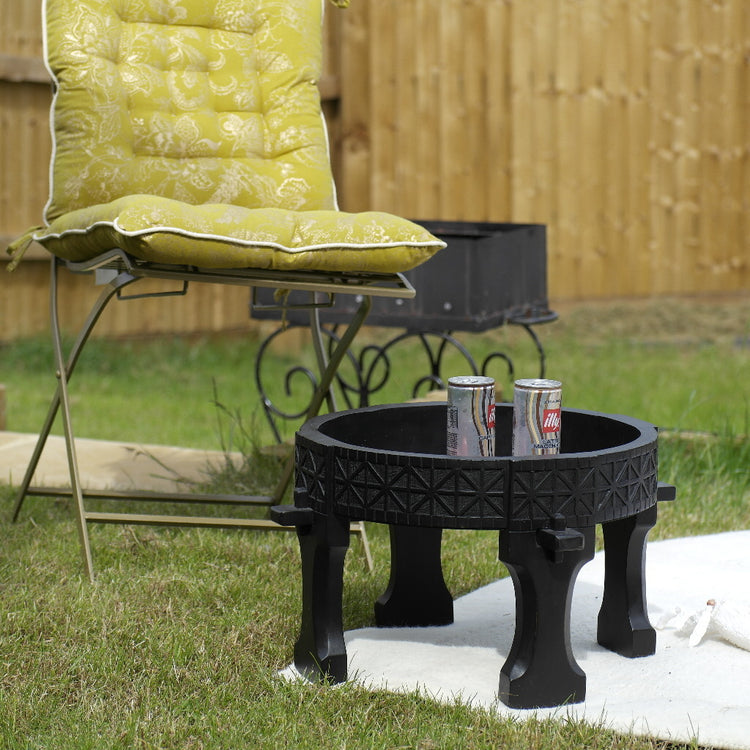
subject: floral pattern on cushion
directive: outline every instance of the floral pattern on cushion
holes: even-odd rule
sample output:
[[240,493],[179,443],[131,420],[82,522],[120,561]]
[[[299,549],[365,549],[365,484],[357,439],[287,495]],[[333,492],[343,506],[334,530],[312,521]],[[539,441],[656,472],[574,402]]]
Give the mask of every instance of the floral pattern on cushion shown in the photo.
[[405,219],[382,212],[347,213],[331,210],[295,212],[277,208],[253,209],[223,204],[206,204],[194,206],[170,199],[146,195],[125,197],[111,203],[78,210],[64,215],[34,237],[54,253],[73,261],[83,261],[107,249],[118,247],[138,258],[167,263],[179,262],[200,267],[226,268],[249,267],[280,270],[316,270],[349,273],[389,273],[411,269],[444,245],[424,229]]
[[45,49],[56,87],[51,116],[54,141],[49,199],[45,208],[46,227],[29,231],[10,248],[17,262],[32,237],[63,259],[82,261],[118,247],[143,260],[218,268],[250,267],[358,272],[402,272],[424,261],[445,244],[414,223],[386,213],[348,214],[338,211],[317,81],[321,73],[321,37],[323,0],[45,0]]

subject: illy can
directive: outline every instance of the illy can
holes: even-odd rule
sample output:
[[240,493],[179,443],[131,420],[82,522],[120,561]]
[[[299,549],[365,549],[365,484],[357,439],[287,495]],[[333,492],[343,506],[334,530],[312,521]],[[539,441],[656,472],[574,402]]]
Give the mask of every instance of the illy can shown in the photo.
[[447,454],[455,456],[493,456],[495,452],[495,382],[493,378],[481,376],[458,376],[448,379],[447,434]]
[[542,455],[556,454],[560,452],[561,422],[561,385],[559,381],[543,379],[524,379],[515,381],[514,388],[513,434],[513,456]]

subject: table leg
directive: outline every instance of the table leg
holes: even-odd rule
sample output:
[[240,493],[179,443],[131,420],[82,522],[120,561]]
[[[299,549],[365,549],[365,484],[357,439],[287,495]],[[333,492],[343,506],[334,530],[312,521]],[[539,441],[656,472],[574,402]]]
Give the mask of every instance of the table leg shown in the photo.
[[411,527],[390,525],[391,567],[389,583],[385,592],[380,596],[375,605],[376,624],[380,627],[399,627],[445,625],[453,622],[453,600],[443,578],[441,562],[441,546],[442,530],[438,528]]
[[516,600],[516,621],[514,638],[510,652],[500,674],[499,698],[511,708],[529,708],[553,706],[569,702],[580,702],[585,698],[586,676],[573,657],[570,635],[571,602],[575,580],[580,568],[594,556],[595,526],[578,530],[566,529],[545,529],[527,532],[501,532],[499,559],[508,567],[514,585]]
[[303,587],[302,618],[301,631],[294,650],[294,662],[297,669],[310,680],[329,680],[335,683],[347,680],[347,657],[343,629],[342,606],[344,560],[349,544],[349,521],[332,514],[325,516],[315,514],[312,525],[298,526],[297,530],[301,553]]
[[656,634],[649,621],[647,610],[645,580],[646,537],[650,529],[656,524],[657,506],[655,505],[631,517],[609,522],[603,524],[605,556],[605,574],[603,600],[599,614],[597,639],[599,644],[624,656],[631,658],[652,655],[656,647]]

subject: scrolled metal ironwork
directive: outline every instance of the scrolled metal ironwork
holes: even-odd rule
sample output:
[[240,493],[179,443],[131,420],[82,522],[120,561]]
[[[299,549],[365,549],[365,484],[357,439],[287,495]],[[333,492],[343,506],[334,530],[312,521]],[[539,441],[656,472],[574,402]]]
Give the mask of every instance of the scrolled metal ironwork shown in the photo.
[[[448,377],[460,368],[463,373],[489,375],[497,361],[504,363],[507,376],[512,382],[515,371],[512,357],[504,351],[492,351],[479,363],[468,348],[449,331],[412,331],[408,330],[391,337],[384,343],[366,342],[357,352],[347,351],[345,365],[338,370],[334,380],[336,395],[347,409],[369,407],[385,392],[395,373],[394,356],[397,351],[419,352],[411,357],[409,372],[399,371],[399,378],[406,384],[398,398],[421,398],[431,391],[446,389]],[[281,423],[294,423],[296,428],[307,413],[314,393],[319,383],[318,377],[312,369],[298,363],[291,366],[283,376],[283,404],[273,392],[279,381],[277,376],[271,382],[264,374],[263,364],[271,344],[287,331],[304,326],[290,324],[274,330],[261,344],[255,361],[255,380],[264,413],[276,440],[281,442],[283,438],[280,428]],[[539,354],[540,377],[544,377],[545,361],[543,346],[529,324],[517,322],[531,337]],[[321,331],[329,353],[341,342],[336,326],[322,326]],[[420,367],[417,362],[425,363],[425,368]]]

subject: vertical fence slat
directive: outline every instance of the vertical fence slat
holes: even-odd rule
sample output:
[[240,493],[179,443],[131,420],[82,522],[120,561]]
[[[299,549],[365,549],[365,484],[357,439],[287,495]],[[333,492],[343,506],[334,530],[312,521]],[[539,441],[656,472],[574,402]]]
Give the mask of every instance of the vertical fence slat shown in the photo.
[[579,248],[559,248],[563,264],[566,251],[578,257],[575,266],[574,294],[578,296],[595,295],[605,281],[602,269],[601,244],[605,241],[604,232],[602,190],[605,178],[603,170],[605,145],[603,133],[605,109],[604,92],[602,86],[603,64],[600,4],[587,0],[582,4],[579,54],[582,76],[581,109],[581,141],[583,148],[581,158],[581,196],[584,213],[579,236]]
[[462,203],[460,210],[462,216],[475,220],[484,220],[488,212],[488,194],[487,189],[491,165],[488,158],[486,111],[486,80],[487,52],[485,30],[488,8],[487,0],[466,0],[462,7],[463,54],[461,60],[461,75],[459,81],[463,99],[464,118],[461,127],[462,138],[466,146],[466,153],[463,161],[460,179]]
[[652,4],[652,30],[653,38],[651,80],[652,118],[652,135],[653,149],[651,166],[653,174],[652,192],[650,198],[651,230],[654,264],[655,285],[654,290],[658,293],[667,293],[681,270],[675,266],[674,201],[675,190],[674,177],[674,156],[672,145],[674,140],[676,79],[675,72],[675,26],[677,15],[677,3],[673,0],[666,0],[662,3]]
[[[342,208],[349,211],[365,210],[371,207],[371,143],[372,137],[369,52],[371,45],[369,34],[369,14],[372,9],[371,3],[355,2],[345,10],[341,24],[341,68],[339,72],[341,91],[341,122],[342,158],[339,202]],[[338,12],[329,8],[329,12]]]
[[413,207],[412,217],[424,219],[440,219],[438,209],[441,184],[440,176],[442,159],[451,157],[441,151],[438,122],[445,105],[441,85],[441,51],[439,35],[440,19],[431,0],[416,0],[416,25],[418,32],[412,43],[415,48],[416,66],[414,73],[415,91],[414,120],[412,124],[416,134],[415,164],[413,174],[404,178],[408,183],[406,194],[413,193],[413,199],[405,204]]
[[654,281],[651,261],[656,249],[650,246],[649,225],[649,199],[652,176],[650,168],[651,155],[650,80],[649,45],[651,23],[650,0],[631,0],[625,3],[627,7],[627,19],[625,29],[627,40],[626,52],[627,88],[624,94],[626,98],[626,128],[627,136],[623,156],[625,163],[625,183],[623,195],[619,197],[623,201],[626,225],[620,252],[624,255],[628,273],[629,285],[627,290],[640,290],[642,296],[652,293]]
[[682,284],[693,286],[696,282],[696,265],[694,259],[699,248],[696,232],[699,183],[697,151],[689,145],[697,143],[698,135],[698,120],[689,115],[700,107],[696,75],[696,54],[700,49],[699,30],[699,4],[681,0],[678,10],[676,53],[675,58],[677,98],[677,114],[674,143],[672,147],[675,164],[675,193],[674,200],[676,252],[677,263],[685,270]]
[[532,117],[532,91],[533,57],[529,42],[535,20],[533,4],[515,0],[512,2],[511,21],[510,58],[511,97],[509,115],[512,121],[511,196],[511,213],[507,220],[524,221],[534,221],[532,201],[533,193],[533,168],[534,160],[531,129],[530,125]]
[[486,194],[486,211],[482,219],[489,220],[496,216],[511,216],[511,132],[510,47],[512,43],[510,17],[511,3],[501,0],[486,0],[487,13],[484,40],[486,54],[484,102],[487,174],[485,186]]
[[623,197],[626,193],[626,161],[621,157],[626,148],[628,133],[626,125],[627,100],[624,94],[629,83],[626,65],[626,53],[627,3],[620,0],[615,0],[605,6],[601,19],[602,33],[602,94],[605,111],[602,118],[602,200],[604,205],[599,246],[603,278],[602,283],[612,286],[615,296],[625,296],[632,283],[628,270],[630,266],[624,244],[624,232],[627,221]]
[[439,36],[441,52],[441,108],[437,124],[439,130],[440,150],[443,157],[440,161],[440,194],[438,210],[438,218],[450,220],[461,218],[462,200],[462,169],[467,157],[465,140],[462,131],[465,104],[461,85],[463,36],[460,8],[456,0],[444,0],[440,10]]
[[703,218],[702,245],[705,249],[704,254],[697,261],[698,270],[704,274],[707,281],[711,278],[716,259],[722,252],[720,245],[724,238],[725,210],[722,206],[726,153],[723,135],[725,130],[721,120],[726,116],[726,101],[723,89],[722,50],[720,46],[723,35],[720,11],[713,3],[702,3],[700,15],[701,35],[700,84],[703,105],[700,112],[700,128],[703,145],[700,165],[702,214]]
[[738,28],[742,28],[738,9],[732,4],[724,3],[712,8],[716,16],[715,35],[707,51],[708,59],[713,60],[716,70],[715,78],[718,91],[717,104],[717,119],[714,123],[717,142],[717,152],[720,175],[716,182],[717,218],[715,236],[707,249],[710,259],[708,271],[714,289],[720,289],[720,278],[735,266],[743,264],[746,270],[750,261],[747,240],[744,255],[737,252],[735,240],[742,228],[742,215],[748,213],[748,197],[746,192],[743,205],[741,190],[743,181],[742,173],[748,171],[748,120],[737,116],[727,116],[727,113],[740,113],[744,102],[746,114],[750,95],[750,88],[738,89],[743,63],[746,72],[750,63],[750,47],[747,36],[743,38],[738,35]]
[[[389,167],[393,189],[393,197],[389,204],[399,206],[399,213],[411,216],[416,216],[416,176],[420,170],[416,157],[421,130],[417,117],[418,107],[416,99],[418,83],[417,79],[418,63],[417,49],[422,32],[418,24],[418,10],[416,0],[399,4],[399,20],[394,29],[395,45],[393,80],[394,93],[391,120],[394,137],[394,146]],[[391,7],[391,13],[396,12],[396,7]]]
[[[394,46],[394,23],[398,0],[381,0],[376,4],[370,4],[371,38],[370,92],[371,102],[371,125],[373,136],[371,143],[372,163],[371,187],[372,202],[370,208],[383,209],[396,205],[396,186],[393,171],[397,156],[396,137],[397,119],[409,114],[396,111],[396,76],[408,74],[408,70],[398,71],[396,60],[399,51]],[[388,48],[392,52],[386,56],[379,52]],[[399,14],[399,22],[404,14]]]
[[[580,34],[583,10],[580,3],[566,2],[561,4],[559,15],[557,51],[555,59],[556,118],[557,128],[555,147],[559,163],[557,188],[552,188],[556,194],[557,223],[550,235],[550,276],[555,286],[574,289],[578,286],[577,278],[582,275],[581,242],[581,231],[584,224],[588,220],[591,207],[584,202],[582,164],[588,147],[583,128],[583,110],[581,103],[584,95],[583,70],[584,61],[580,52]],[[575,257],[571,254],[563,261],[562,248],[575,248]]]

